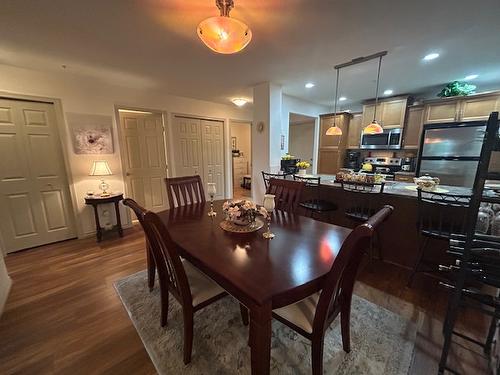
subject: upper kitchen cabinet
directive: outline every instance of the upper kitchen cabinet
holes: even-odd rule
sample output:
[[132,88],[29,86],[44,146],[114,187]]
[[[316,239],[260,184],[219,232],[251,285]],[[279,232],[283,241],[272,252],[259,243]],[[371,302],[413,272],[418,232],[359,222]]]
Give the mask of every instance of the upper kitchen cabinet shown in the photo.
[[334,114],[320,115],[320,132],[319,136],[318,163],[317,170],[319,174],[336,174],[341,166],[345,155],[348,133],[349,122],[351,115],[348,113],[341,113],[336,116],[336,124],[342,131],[342,136],[334,136],[326,135],[327,129],[333,125],[334,118]]
[[406,125],[404,129],[403,138],[403,147],[406,149],[415,149],[419,148],[420,136],[422,129],[424,121],[424,106],[419,106],[408,107],[408,113]]
[[[408,104],[408,97],[389,99],[379,102],[377,109],[377,120],[385,129],[403,128],[405,122],[406,112]],[[363,117],[362,121],[365,125],[371,123],[374,117],[375,104],[365,104],[363,107]]]
[[442,102],[435,103],[431,103],[426,106],[424,119],[424,123],[434,123],[453,122],[458,121],[459,115],[460,103],[455,100],[450,100]]
[[487,120],[491,112],[500,110],[500,97],[500,94],[490,95],[477,98],[465,98],[461,100],[460,121],[468,121],[483,120]]
[[354,113],[351,118],[349,122],[348,131],[347,144],[347,148],[352,149],[356,149],[360,147],[360,143],[361,135],[363,127],[363,113]]

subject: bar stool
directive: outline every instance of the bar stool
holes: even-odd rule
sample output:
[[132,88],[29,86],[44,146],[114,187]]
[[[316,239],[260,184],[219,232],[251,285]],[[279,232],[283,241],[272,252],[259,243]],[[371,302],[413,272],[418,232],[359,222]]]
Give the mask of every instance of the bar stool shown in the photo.
[[416,273],[421,272],[431,274],[439,271],[438,265],[434,265],[425,269],[421,266],[426,266],[424,259],[425,251],[430,239],[446,241],[446,246],[448,246],[451,235],[465,233],[467,216],[466,212],[469,207],[471,199],[471,195],[460,195],[427,191],[417,188],[418,209],[417,224],[417,228],[419,240],[419,247],[416,261],[408,281],[408,286],[411,287]]
[[263,178],[266,192],[268,189],[270,184],[270,180],[273,179],[287,179],[287,176],[291,176],[291,174],[286,173],[280,174],[266,173],[268,172],[261,171]]
[[319,215],[328,214],[338,209],[337,205],[332,202],[327,200],[321,199],[321,191],[320,187],[321,181],[321,177],[310,176],[306,176],[294,175],[293,177],[295,181],[300,181],[304,182],[307,189],[313,193],[313,198],[302,202],[299,204],[309,215],[313,219],[315,214]]
[[[346,217],[353,221],[355,225],[365,222],[379,209],[381,200],[380,196],[383,192],[385,184],[384,182],[378,183],[352,182],[350,181],[341,181],[342,188],[345,193],[348,200],[347,207],[344,213]],[[368,253],[371,264],[375,258],[374,256],[375,246],[378,250],[378,256],[379,260],[383,260],[379,234],[375,230],[374,235],[370,241],[369,252]]]

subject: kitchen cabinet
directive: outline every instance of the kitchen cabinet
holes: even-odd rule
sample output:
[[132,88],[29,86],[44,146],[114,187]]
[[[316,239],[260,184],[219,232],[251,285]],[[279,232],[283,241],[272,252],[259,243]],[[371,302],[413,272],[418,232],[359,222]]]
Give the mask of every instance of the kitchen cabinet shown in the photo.
[[[385,129],[404,128],[408,99],[408,97],[404,98],[399,98],[381,101],[377,106],[377,120]],[[368,124],[372,122],[374,115],[375,104],[367,104],[363,106],[363,118],[362,120],[363,124]]]
[[334,114],[320,115],[320,125],[317,172],[321,174],[336,174],[343,163],[347,143],[349,122],[351,115],[348,113],[338,113],[335,118],[336,124],[342,131],[342,136],[332,136],[326,135],[327,129],[333,125]]
[[491,112],[500,110],[500,95],[494,95],[478,98],[468,98],[461,100],[460,121],[468,121],[487,120]]
[[337,173],[341,167],[343,160],[341,157],[341,153],[339,150],[331,149],[320,149],[318,157],[318,174],[328,174],[333,175]]
[[248,174],[248,160],[244,157],[234,157],[232,158],[233,164],[233,186],[238,186],[242,185],[243,177]]
[[354,113],[349,121],[348,131],[347,144],[347,149],[356,149],[360,147],[361,134],[364,126],[363,121],[363,113]]
[[427,104],[425,111],[424,123],[428,124],[432,123],[436,123],[453,122],[458,121],[459,114],[460,108],[460,102],[455,100],[438,103]]
[[408,107],[408,115],[406,125],[404,129],[403,136],[403,149],[415,149],[419,148],[421,132],[423,127],[424,110],[424,106],[417,106],[413,107]]

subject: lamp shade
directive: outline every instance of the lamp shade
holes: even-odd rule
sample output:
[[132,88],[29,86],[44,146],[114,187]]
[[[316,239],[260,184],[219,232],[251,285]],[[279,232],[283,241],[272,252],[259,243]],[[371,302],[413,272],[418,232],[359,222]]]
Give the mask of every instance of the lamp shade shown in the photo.
[[326,135],[335,136],[333,135],[340,136],[342,135],[342,130],[338,127],[336,126],[332,126],[328,128],[326,132]]
[[105,176],[112,175],[112,173],[106,160],[100,160],[98,161],[94,161],[91,169],[89,175],[92,176]]
[[372,135],[379,134],[383,133],[383,129],[381,125],[375,120],[372,121],[372,122],[363,129],[363,134]]
[[252,38],[252,32],[246,24],[236,19],[225,16],[217,16],[206,19],[199,24],[197,31],[198,35],[205,45],[215,52],[223,54],[231,54],[236,53],[242,50],[248,45]]

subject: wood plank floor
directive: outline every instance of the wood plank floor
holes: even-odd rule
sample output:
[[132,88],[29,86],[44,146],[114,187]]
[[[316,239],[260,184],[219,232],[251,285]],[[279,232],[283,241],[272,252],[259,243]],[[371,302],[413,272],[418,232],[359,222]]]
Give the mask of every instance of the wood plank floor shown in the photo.
[[[94,239],[73,240],[12,254],[6,257],[7,268],[13,280],[13,287],[3,315],[0,319],[0,374],[154,374],[155,370],[113,287],[115,280],[146,268],[143,234],[138,227],[126,230],[124,238],[110,239],[98,245]],[[408,272],[387,264],[378,263],[360,273],[356,289],[357,294],[416,322],[418,329],[415,358],[410,374],[436,374],[442,339],[441,329],[446,303],[446,293],[436,289],[435,282],[420,278],[413,289],[405,288]],[[468,349],[469,345],[456,345],[451,363],[463,374],[486,374],[485,361],[481,356]],[[487,322],[472,311],[466,311],[462,316],[460,329],[477,336],[486,329]]]

